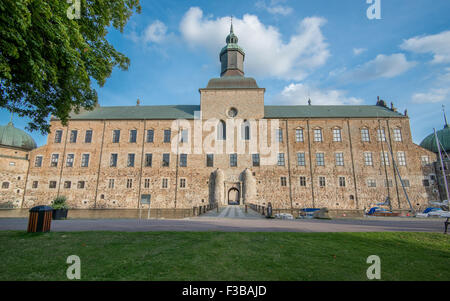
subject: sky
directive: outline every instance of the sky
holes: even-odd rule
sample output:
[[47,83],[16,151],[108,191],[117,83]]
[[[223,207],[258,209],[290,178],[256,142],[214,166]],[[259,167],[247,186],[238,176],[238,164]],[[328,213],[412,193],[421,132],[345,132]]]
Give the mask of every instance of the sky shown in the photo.
[[[418,144],[435,129],[442,129],[444,125],[442,105],[447,105],[447,111],[450,115],[450,1],[444,0],[260,0],[253,1],[237,0],[219,1],[215,0],[141,0],[142,12],[131,17],[123,33],[111,28],[107,39],[132,61],[127,72],[116,68],[104,86],[100,87],[94,82],[101,106],[135,105],[138,97],[143,105],[199,104],[200,100],[198,89],[206,87],[209,79],[220,76],[219,53],[229,32],[231,15],[235,34],[246,54],[244,66],[246,76],[255,78],[260,87],[266,88],[265,105],[306,105],[309,97],[314,105],[375,105],[378,96],[389,104],[393,102],[402,114],[406,108],[410,119],[413,141]],[[46,137],[33,131],[32,136],[40,147],[46,143]],[[28,120],[14,116],[14,126],[24,129]],[[0,109],[0,124],[6,124],[10,118],[9,112]],[[371,8],[380,2],[379,10]]]

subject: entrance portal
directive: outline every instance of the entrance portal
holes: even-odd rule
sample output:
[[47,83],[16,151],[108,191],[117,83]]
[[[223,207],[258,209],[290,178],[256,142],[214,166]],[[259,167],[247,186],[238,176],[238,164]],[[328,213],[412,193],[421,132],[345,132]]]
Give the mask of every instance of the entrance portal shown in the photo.
[[240,197],[239,190],[236,188],[231,188],[228,192],[228,204],[231,205],[239,205],[240,203]]

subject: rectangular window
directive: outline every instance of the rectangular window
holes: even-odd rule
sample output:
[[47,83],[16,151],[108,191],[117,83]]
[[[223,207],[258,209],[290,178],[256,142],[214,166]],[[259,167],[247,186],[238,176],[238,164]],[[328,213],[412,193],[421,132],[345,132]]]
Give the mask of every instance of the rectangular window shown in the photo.
[[63,131],[61,130],[56,130],[55,135],[54,143],[61,143],[62,139],[62,137]]
[[183,143],[187,143],[188,141],[188,136],[189,134],[187,129],[182,129],[184,130],[181,130],[180,142]]
[[297,165],[300,166],[305,166],[305,153],[297,153]]
[[410,186],[410,181],[408,179],[404,179],[402,180],[403,186],[404,187],[405,187],[409,188]]
[[342,140],[341,134],[341,130],[339,129],[333,129],[333,141],[336,142],[341,142]]
[[66,167],[73,167],[74,158],[74,154],[68,154],[67,156],[66,163]]
[[346,185],[346,181],[345,177],[339,177],[339,186],[341,187],[345,187]]
[[316,165],[318,166],[322,166],[326,165],[324,163],[324,153],[316,153]]
[[137,130],[135,129],[131,130],[130,131],[129,142],[132,143],[136,143],[137,137]]
[[113,130],[113,134],[112,141],[114,143],[119,143],[120,139],[120,130]]
[[282,177],[280,178],[281,186],[287,186],[287,182],[286,177]]
[[390,165],[389,156],[388,152],[381,152],[381,164],[384,165],[388,166]]
[[126,187],[129,189],[131,189],[133,184],[133,180],[131,179],[127,179],[127,183]]
[[92,141],[92,135],[93,131],[91,130],[86,130],[85,135],[85,143],[91,143]]
[[277,129],[276,133],[276,137],[278,142],[283,142],[283,130],[281,129]]
[[390,180],[385,180],[385,187],[393,187],[393,183],[392,180],[388,179]]
[[43,157],[41,156],[36,156],[35,161],[35,167],[41,167],[42,165],[42,161]]
[[399,142],[403,141],[402,140],[402,136],[401,129],[397,128],[395,129],[393,129],[394,137],[394,141]]
[[187,167],[187,154],[180,154],[180,167]]
[[398,162],[400,166],[406,166],[406,160],[405,153],[403,152],[398,152],[397,154]]
[[206,163],[207,167],[213,167],[214,165],[214,154],[207,154],[206,157]]
[[424,179],[423,182],[423,186],[428,187],[430,186],[430,181],[428,179]]
[[277,165],[280,166],[285,166],[285,160],[284,153],[279,153],[278,156],[278,160]]
[[145,167],[151,167],[152,165],[152,154],[145,154]]
[[117,167],[118,155],[119,154],[111,154],[110,159],[110,167]]
[[127,165],[127,167],[134,167],[135,163],[135,154],[128,154]]
[[252,165],[255,167],[259,167],[260,165],[260,155],[258,154],[252,154]]
[[78,131],[76,130],[71,130],[70,138],[69,142],[72,143],[76,143],[77,139],[77,135]]
[[376,186],[376,180],[372,179],[368,179],[367,182],[367,186],[371,188],[375,188]]
[[180,188],[186,188],[186,179],[182,178],[180,178]]
[[306,185],[306,177],[302,176],[300,178],[300,186],[305,187]]
[[38,188],[38,181],[33,181],[32,186],[33,190],[34,189]]
[[167,178],[163,178],[162,181],[162,188],[164,188],[164,189],[168,188],[168,179]]
[[78,181],[77,188],[80,189],[84,189],[85,187],[85,181]]
[[322,142],[322,130],[320,129],[314,129],[314,141],[317,142]]
[[114,187],[115,182],[114,179],[109,179],[108,187],[109,189],[113,189]]
[[237,165],[237,154],[230,154],[230,167],[236,167]]
[[369,129],[367,129],[363,128],[365,129],[361,129],[361,138],[362,142],[370,142]]
[[370,152],[365,152],[364,155],[364,164],[367,166],[373,166],[373,162],[372,153]]
[[50,181],[49,184],[49,188],[51,189],[55,189],[56,187],[56,181]]
[[148,178],[147,177],[144,181],[144,188],[149,188],[150,186],[150,179]]
[[164,130],[164,143],[170,143],[171,141],[171,130],[167,129],[169,130]]
[[335,156],[336,166],[344,166],[344,158],[343,153],[335,153]]
[[64,184],[64,188],[66,189],[70,189],[71,187],[71,181],[65,181]]
[[321,187],[325,187],[326,185],[326,181],[325,177],[319,177],[319,186]]
[[421,160],[422,165],[426,165],[429,164],[429,157],[427,156],[423,156],[422,155]]
[[57,167],[58,164],[59,154],[52,154],[51,161],[51,167]]
[[89,163],[89,159],[90,155],[88,154],[83,154],[82,157],[81,167],[88,167]]
[[170,163],[170,155],[169,153],[165,153],[164,155],[163,153],[163,157],[162,166],[165,167],[169,167]]
[[379,129],[377,130],[378,136],[378,141],[384,141],[382,142],[386,141],[386,138],[384,129]]
[[148,130],[147,131],[146,142],[149,143],[153,143],[154,141],[154,130],[152,129]]
[[303,129],[296,129],[296,142],[304,142],[304,140]]

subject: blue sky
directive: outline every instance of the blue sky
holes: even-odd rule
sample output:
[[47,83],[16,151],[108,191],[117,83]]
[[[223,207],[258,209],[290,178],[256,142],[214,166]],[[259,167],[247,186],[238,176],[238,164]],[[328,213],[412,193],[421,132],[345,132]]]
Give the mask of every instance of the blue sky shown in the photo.
[[[217,1],[211,0],[172,1],[168,0],[144,0],[142,4],[142,14],[133,15],[122,34],[112,29],[107,37],[113,45],[132,60],[128,71],[115,70],[104,86],[97,89],[101,106],[134,105],[139,97],[142,105],[187,104],[199,104],[199,88],[205,87],[210,78],[220,76],[219,53],[229,30],[230,16],[233,16],[234,30],[246,54],[245,65],[246,76],[255,77],[260,87],[266,88],[265,104],[306,104],[309,96],[316,105],[335,104],[375,104],[377,96],[392,103],[401,111],[408,110],[414,142],[418,143],[435,128],[443,128],[442,105],[447,104],[447,110],[450,115],[450,0],[381,0],[381,19],[369,19],[366,12],[370,5],[364,0],[318,0],[314,1],[298,0]],[[39,146],[46,144],[46,138],[36,132],[31,134]],[[23,130],[28,120],[14,117],[14,124]],[[10,115],[6,110],[0,110],[0,116],[4,123],[9,121]]]

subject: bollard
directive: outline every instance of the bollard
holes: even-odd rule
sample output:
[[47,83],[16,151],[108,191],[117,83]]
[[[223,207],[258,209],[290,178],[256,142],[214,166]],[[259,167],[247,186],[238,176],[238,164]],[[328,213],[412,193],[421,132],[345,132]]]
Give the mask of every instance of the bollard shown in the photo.
[[245,213],[248,213],[247,203],[245,206]]

